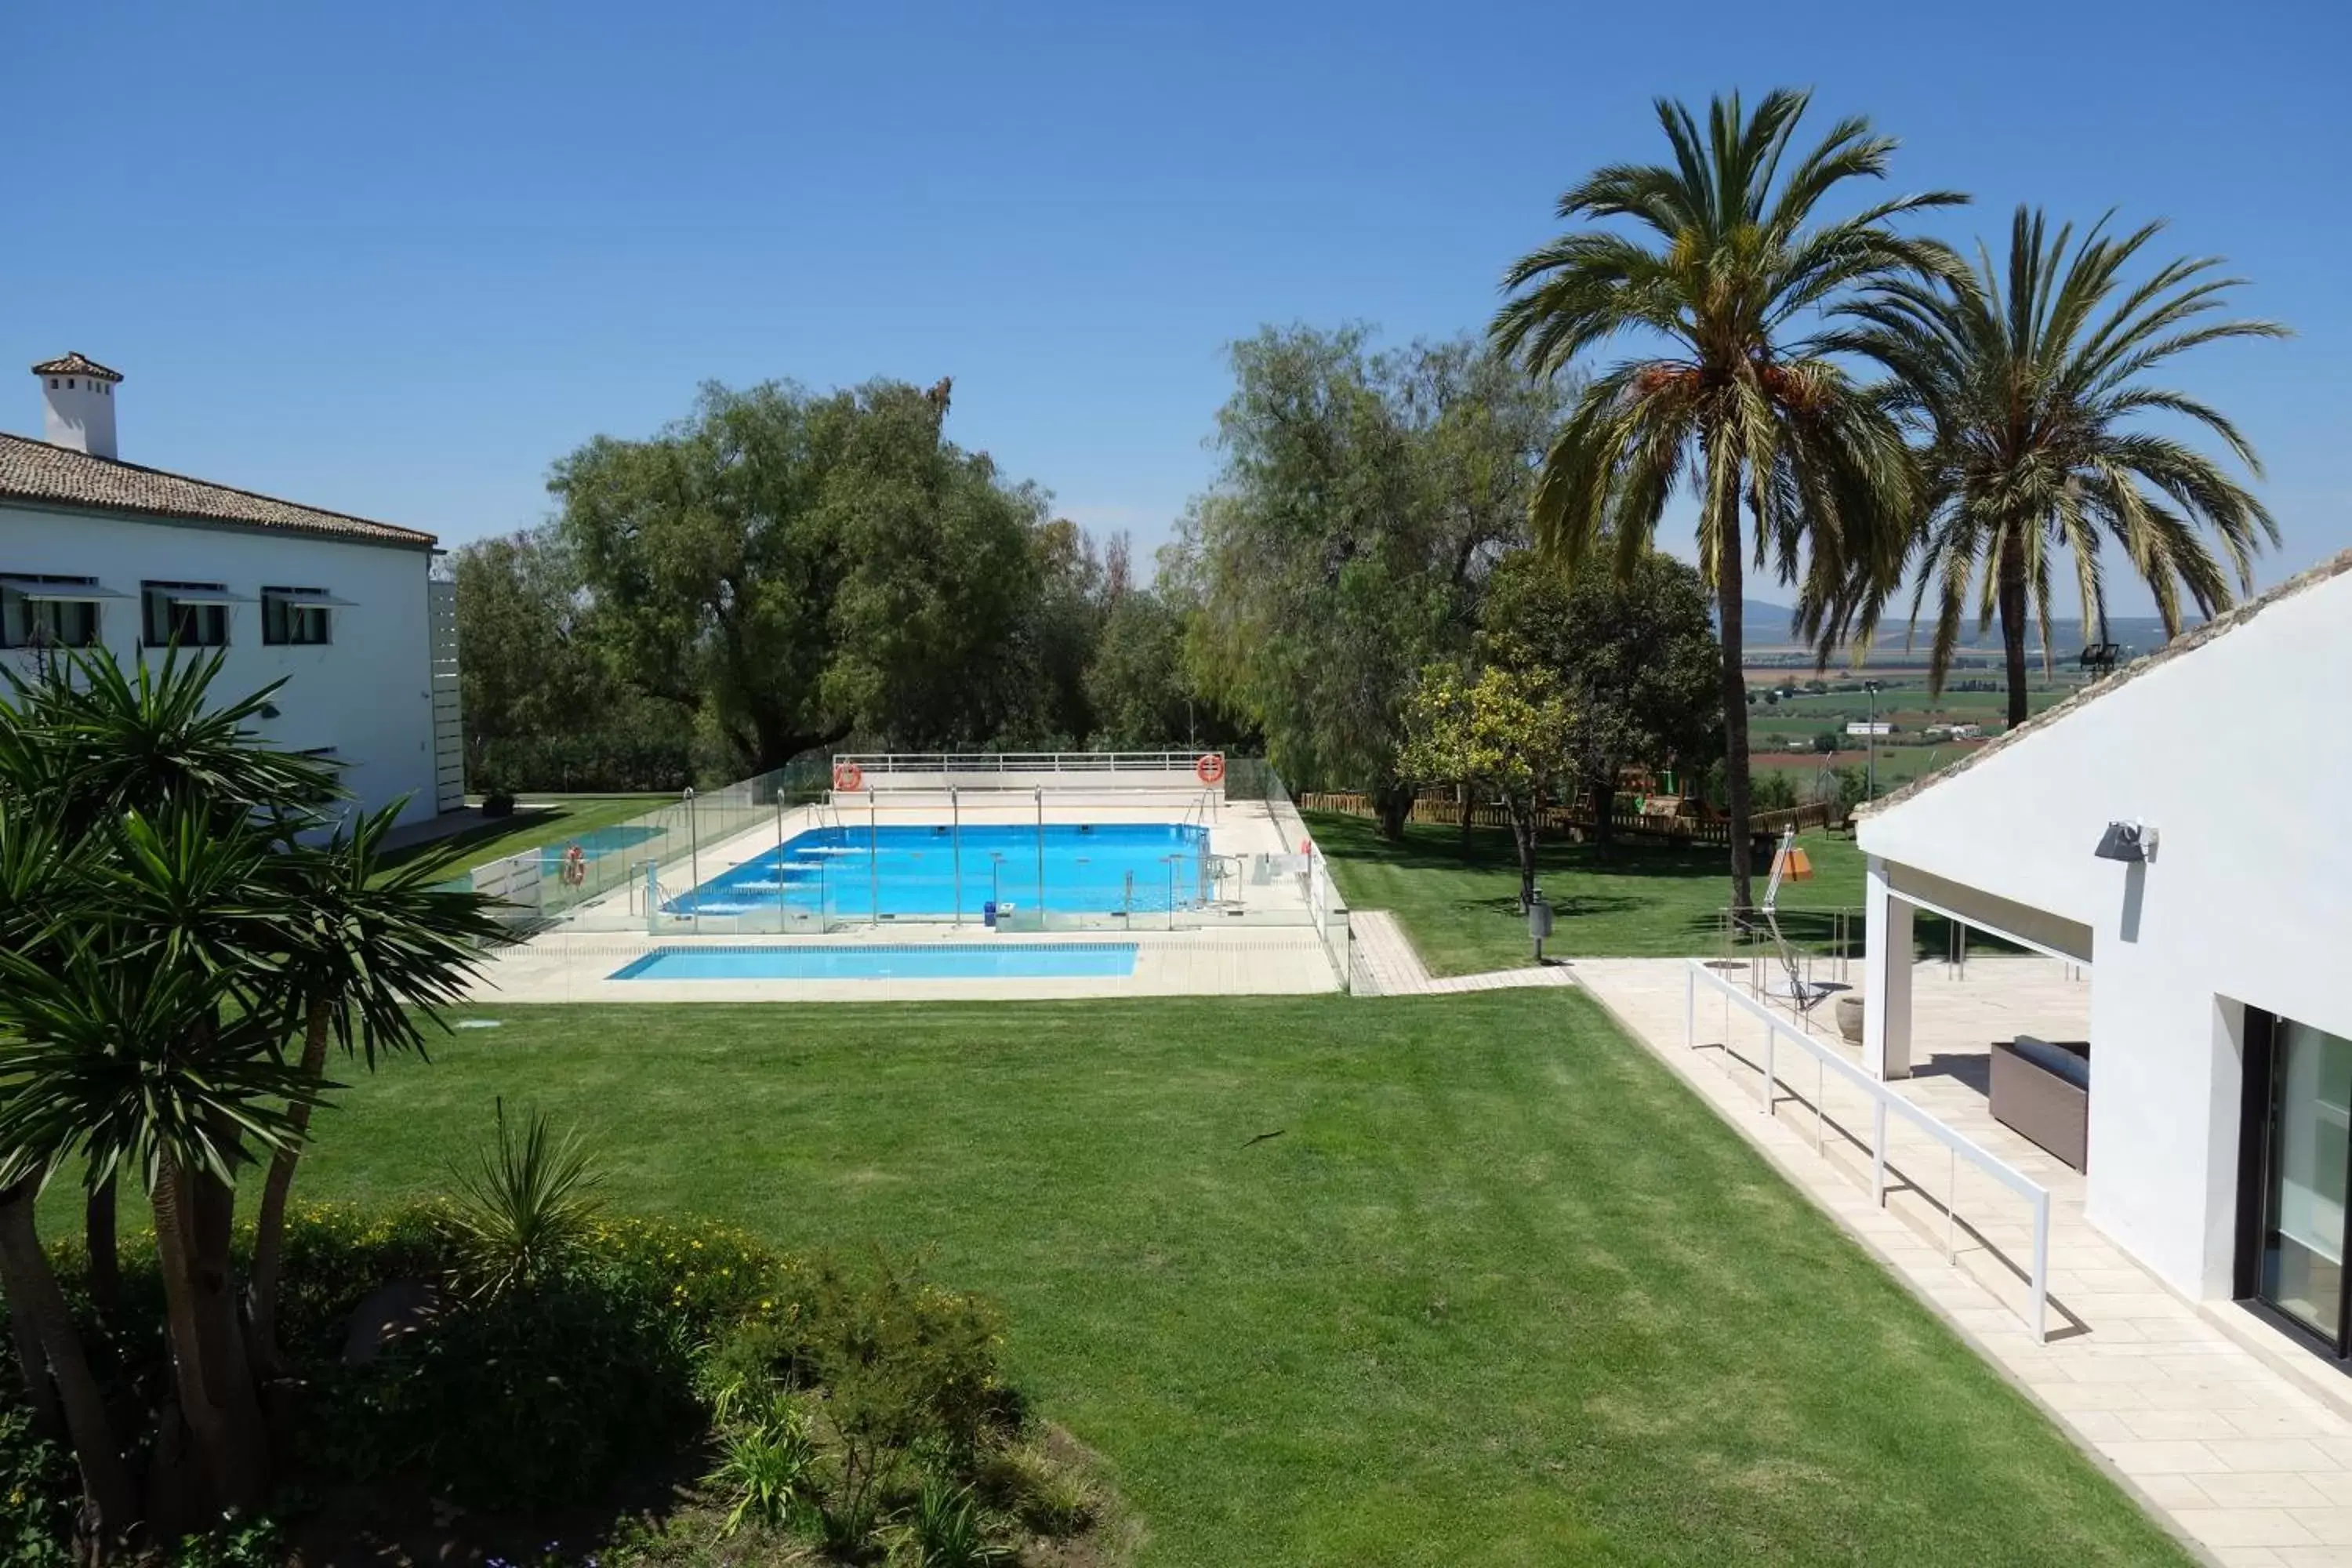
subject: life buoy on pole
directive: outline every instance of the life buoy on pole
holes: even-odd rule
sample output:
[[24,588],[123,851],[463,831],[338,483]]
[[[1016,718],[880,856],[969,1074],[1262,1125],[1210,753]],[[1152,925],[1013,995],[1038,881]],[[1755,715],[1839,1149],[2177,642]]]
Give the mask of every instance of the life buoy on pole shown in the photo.
[[834,789],[845,793],[854,792],[862,787],[863,782],[862,769],[854,762],[842,762],[835,764],[833,774]]
[[561,878],[565,886],[577,889],[585,883],[587,872],[587,858],[580,844],[574,843],[567,847],[562,858]]
[[1222,753],[1205,753],[1199,757],[1194,765],[1195,774],[1203,784],[1213,785],[1222,781],[1225,773],[1225,761]]

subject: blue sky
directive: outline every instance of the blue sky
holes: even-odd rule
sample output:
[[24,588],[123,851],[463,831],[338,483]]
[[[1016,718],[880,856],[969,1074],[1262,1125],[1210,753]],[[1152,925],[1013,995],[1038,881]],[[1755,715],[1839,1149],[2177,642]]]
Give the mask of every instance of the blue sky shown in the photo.
[[[433,530],[454,542],[542,517],[548,464],[593,434],[645,435],[686,409],[699,381],[956,379],[953,437],[1056,492],[1060,510],[1099,531],[1129,528],[1147,552],[1214,469],[1204,441],[1228,382],[1222,346],[1265,322],[1375,322],[1393,340],[1482,325],[1507,261],[1549,233],[1557,191],[1599,162],[1658,155],[1651,97],[1811,85],[1817,121],[1860,110],[1905,141],[1895,184],[1970,189],[1981,205],[1942,226],[1953,238],[2001,232],[2020,199],[2070,215],[2168,216],[2177,249],[2223,252],[2252,282],[2242,305],[2294,325],[2295,341],[2210,350],[2175,376],[2238,416],[2269,461],[2266,494],[2287,534],[2265,583],[2352,542],[2348,141],[2337,106],[2352,29],[2341,5],[2128,4],[1539,5],[479,5],[21,6],[0,55],[16,171],[0,260],[0,350],[20,364],[75,348],[123,370],[123,457]],[[0,403],[0,428],[37,431],[31,377]]]

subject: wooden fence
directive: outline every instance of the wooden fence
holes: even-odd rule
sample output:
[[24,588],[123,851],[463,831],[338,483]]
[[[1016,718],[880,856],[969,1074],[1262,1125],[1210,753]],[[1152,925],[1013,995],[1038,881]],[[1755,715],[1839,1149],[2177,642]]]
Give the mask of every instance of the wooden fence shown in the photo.
[[[1612,829],[1618,837],[1658,838],[1678,843],[1728,846],[1730,835],[1727,821],[1618,812],[1612,815]],[[1759,838],[1776,837],[1785,828],[1835,827],[1843,818],[1836,803],[1822,802],[1751,814],[1751,833]],[[1591,814],[1549,805],[1538,810],[1538,833],[1573,837],[1589,837],[1599,826]],[[1308,793],[1298,799],[1302,810],[1333,812],[1369,817],[1377,814],[1368,797],[1359,793]],[[1414,801],[1408,821],[1460,826],[1464,807],[1456,801],[1425,797]],[[1479,803],[1468,806],[1471,826],[1506,828],[1511,824],[1506,808],[1497,804]]]

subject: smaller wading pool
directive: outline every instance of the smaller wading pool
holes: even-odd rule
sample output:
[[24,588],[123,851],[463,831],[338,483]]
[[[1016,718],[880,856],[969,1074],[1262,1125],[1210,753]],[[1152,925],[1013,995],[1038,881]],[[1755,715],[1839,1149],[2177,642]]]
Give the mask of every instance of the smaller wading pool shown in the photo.
[[609,975],[612,980],[860,980],[1126,977],[1133,973],[1138,947],[1133,942],[1071,942],[1030,943],[782,944],[707,948],[660,947]]

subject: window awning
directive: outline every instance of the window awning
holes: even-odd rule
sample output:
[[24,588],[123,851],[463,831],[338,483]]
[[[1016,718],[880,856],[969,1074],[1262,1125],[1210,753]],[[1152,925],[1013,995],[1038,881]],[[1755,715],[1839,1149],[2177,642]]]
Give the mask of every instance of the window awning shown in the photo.
[[124,599],[130,596],[121,592],[94,584],[79,584],[47,581],[35,577],[0,574],[0,589],[28,600],[83,603]]
[[321,590],[266,591],[266,597],[299,607],[356,607],[355,602],[341,598]]
[[251,598],[225,589],[160,587],[152,591],[172,604],[219,605],[251,604]]

